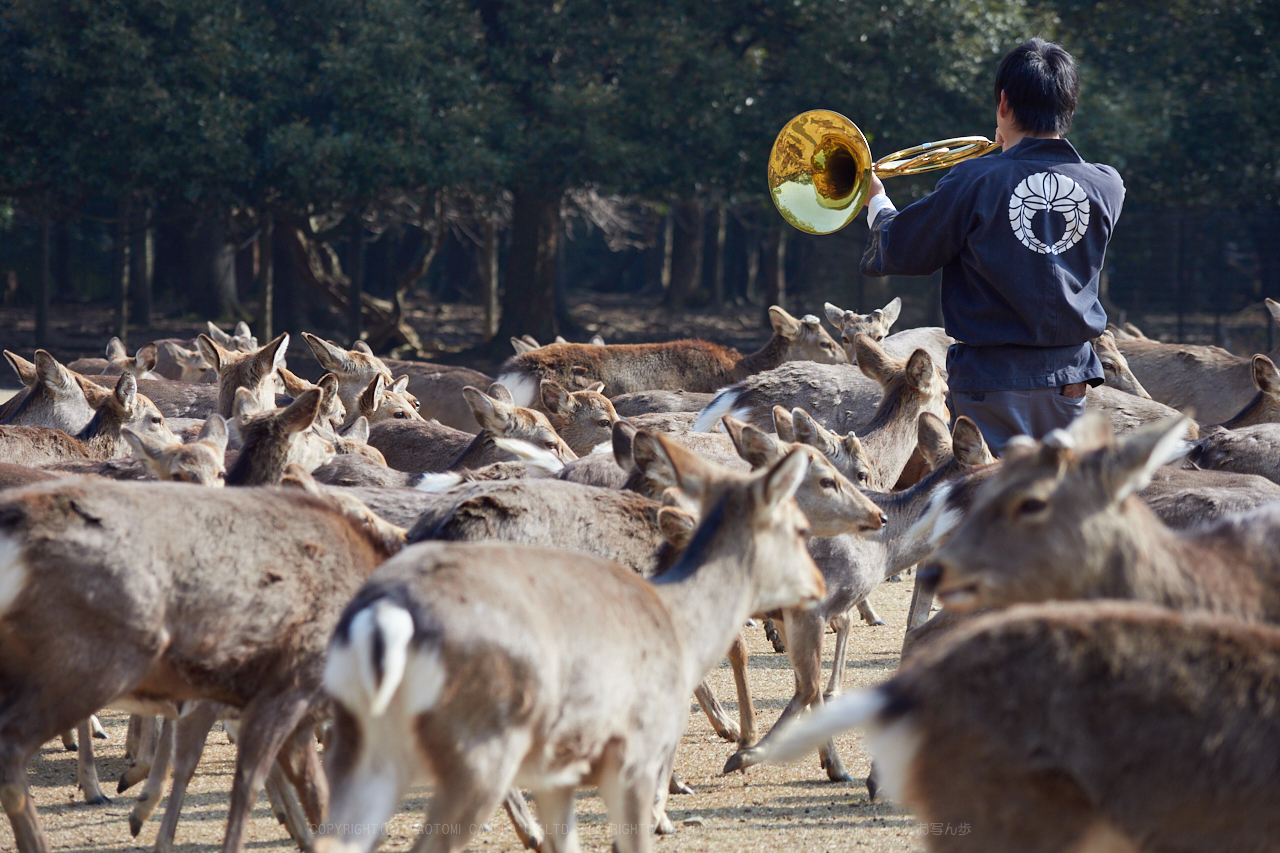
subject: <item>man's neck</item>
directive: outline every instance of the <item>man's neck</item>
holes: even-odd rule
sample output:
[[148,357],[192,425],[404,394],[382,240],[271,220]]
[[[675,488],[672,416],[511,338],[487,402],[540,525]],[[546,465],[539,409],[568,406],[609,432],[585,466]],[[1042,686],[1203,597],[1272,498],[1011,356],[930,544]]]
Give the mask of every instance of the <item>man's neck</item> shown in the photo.
[[1016,131],[1012,131],[1004,135],[1004,141],[1002,152],[1007,152],[1018,145],[1024,139],[1060,139],[1061,135],[1056,133],[1039,135],[1035,134],[1023,133]]

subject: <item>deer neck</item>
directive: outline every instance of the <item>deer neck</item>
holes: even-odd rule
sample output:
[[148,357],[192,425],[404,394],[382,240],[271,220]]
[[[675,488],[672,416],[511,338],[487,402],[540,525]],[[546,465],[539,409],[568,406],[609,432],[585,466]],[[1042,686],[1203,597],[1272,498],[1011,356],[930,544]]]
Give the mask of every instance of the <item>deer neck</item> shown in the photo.
[[861,442],[867,453],[869,462],[879,478],[878,487],[886,490],[891,489],[901,475],[916,446],[919,414],[922,409],[921,401],[917,395],[900,391],[896,393],[889,391],[861,435]]
[[689,694],[727,651],[746,620],[753,612],[754,586],[742,569],[752,560],[750,537],[743,537],[740,525],[730,522],[727,502],[723,497],[704,517],[688,546],[670,569],[653,579],[654,590],[670,614],[682,653],[686,681],[683,686]]
[[910,488],[899,492],[866,492],[867,496],[880,508],[889,520],[877,538],[887,548],[886,577],[924,559],[935,546],[933,542],[922,536],[916,541],[905,541],[905,535],[919,520],[938,486],[959,477],[969,469],[953,456]]
[[775,368],[786,362],[790,347],[786,339],[775,331],[770,338],[760,350],[743,356],[735,373],[738,379]]
[[464,449],[446,470],[451,471],[477,468],[492,462],[511,457],[497,447],[492,434],[486,429],[482,429]]
[[1113,517],[1115,535],[1109,549],[1104,552],[1102,595],[1106,597],[1137,599],[1180,610],[1203,609],[1247,619],[1258,618],[1260,613],[1257,591],[1241,571],[1246,562],[1229,541],[1210,535],[1192,535],[1168,529],[1138,497],[1130,497]]
[[109,406],[103,405],[96,413],[84,430],[75,437],[83,443],[90,458],[99,461],[103,461],[127,454],[127,448],[122,440],[121,431],[122,421],[116,413],[108,410]]

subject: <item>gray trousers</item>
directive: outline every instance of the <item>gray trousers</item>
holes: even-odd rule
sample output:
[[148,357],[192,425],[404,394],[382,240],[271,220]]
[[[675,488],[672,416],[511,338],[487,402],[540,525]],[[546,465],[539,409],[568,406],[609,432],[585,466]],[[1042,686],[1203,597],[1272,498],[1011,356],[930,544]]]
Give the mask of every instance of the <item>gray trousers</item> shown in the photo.
[[1000,449],[1014,435],[1027,435],[1038,440],[1051,430],[1066,427],[1085,410],[1086,397],[1070,398],[1063,395],[1059,387],[1027,390],[972,392],[957,392],[951,395],[950,407],[954,417],[967,416],[975,422],[992,452],[999,455]]

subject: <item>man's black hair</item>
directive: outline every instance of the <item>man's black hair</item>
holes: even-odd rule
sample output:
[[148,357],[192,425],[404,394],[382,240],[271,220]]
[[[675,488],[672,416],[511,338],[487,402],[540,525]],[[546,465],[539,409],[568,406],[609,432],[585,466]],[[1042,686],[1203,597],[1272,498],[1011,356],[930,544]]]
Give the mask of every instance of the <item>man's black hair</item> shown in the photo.
[[1069,128],[1077,103],[1079,87],[1078,71],[1071,55],[1059,45],[1035,37],[1012,49],[1002,60],[996,73],[995,98],[998,105],[1002,91],[1006,94],[1015,122],[1022,131],[1036,135],[1065,134]]

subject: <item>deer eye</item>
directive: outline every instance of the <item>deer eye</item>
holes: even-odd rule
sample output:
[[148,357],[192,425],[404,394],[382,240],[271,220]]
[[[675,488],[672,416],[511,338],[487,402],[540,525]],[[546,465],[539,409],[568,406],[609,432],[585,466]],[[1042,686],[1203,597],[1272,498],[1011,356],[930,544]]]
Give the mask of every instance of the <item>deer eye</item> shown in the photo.
[[823,478],[820,482],[820,486],[825,489],[834,489],[836,486],[836,481],[832,478]]
[[1047,501],[1039,498],[1025,498],[1019,502],[1015,508],[1014,513],[1015,517],[1025,517],[1039,515],[1047,511],[1048,507]]
[[393,418],[403,419],[407,417],[406,413],[402,411],[398,411],[393,414]]
[[611,425],[611,422],[607,419],[600,419],[597,423],[599,427],[608,429]]
[[545,447],[550,450],[554,450],[558,449],[558,442],[551,440],[547,440],[545,443]]
[[867,472],[858,472],[857,476],[858,482],[866,482],[869,480],[869,476]]

